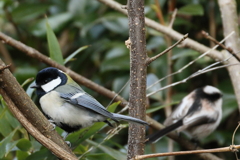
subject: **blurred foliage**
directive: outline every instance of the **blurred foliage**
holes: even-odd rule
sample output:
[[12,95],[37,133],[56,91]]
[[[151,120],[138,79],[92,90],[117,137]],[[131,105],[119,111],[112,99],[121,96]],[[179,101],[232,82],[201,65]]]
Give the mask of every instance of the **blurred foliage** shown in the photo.
[[[129,78],[129,51],[123,42],[128,39],[128,21],[127,17],[94,0],[50,0],[46,1],[42,0],[0,0],[0,31],[1,31],[36,49],[60,63],[63,64],[80,74],[105,87],[117,92],[125,85]],[[162,91],[155,94],[149,98],[149,107],[148,111],[152,117],[160,122],[164,121],[165,117],[163,108],[167,106],[173,105],[180,101],[187,93],[198,87],[206,85],[214,85],[224,92],[223,117],[221,124],[215,132],[200,142],[204,148],[213,148],[227,146],[231,143],[231,137],[239,119],[239,114],[236,101],[230,79],[225,68],[201,75],[184,83],[173,87],[172,101],[170,105],[165,103],[166,95],[166,90]],[[162,10],[166,25],[170,20],[172,8],[178,8],[178,13],[173,26],[174,29],[183,34],[189,33],[189,37],[205,45],[210,46],[210,42],[202,37],[201,30],[209,31],[209,24],[214,23],[215,27],[216,39],[220,40],[223,37],[221,19],[218,6],[216,1],[190,0],[172,1],[158,0]],[[14,159],[23,160],[57,159],[54,155],[30,136],[29,138],[26,132],[15,118],[11,115],[2,99],[1,98],[0,113],[0,159],[7,160]],[[72,142],[73,146],[73,152],[79,156],[82,155],[82,159],[123,159],[126,155],[127,133],[127,129],[122,130],[118,135],[114,135],[110,140],[104,140],[106,133],[111,128],[106,128],[106,125],[102,123],[97,123],[88,130],[84,129],[69,135],[68,140]],[[26,56],[22,53],[14,48],[4,45],[7,49],[10,59],[5,56],[0,49],[1,57],[7,63],[11,63],[15,66],[11,69],[18,81],[22,84],[28,79],[35,76],[40,69],[46,67],[46,65],[37,60]],[[149,56],[153,56],[167,48],[166,37],[160,33],[150,28],[147,28],[146,36],[147,40],[147,51]],[[190,49],[182,48],[174,48],[172,52],[173,70],[176,71],[197,57],[199,53]],[[148,65],[148,86],[157,80],[167,75],[167,54]],[[207,57],[203,57],[188,68],[173,77],[173,82],[179,81],[202,68],[214,62],[214,61]],[[155,0],[147,0],[145,7],[145,12],[146,16],[159,22],[155,9],[157,5]],[[164,138],[153,147],[146,145],[146,153],[163,152],[167,152],[167,138]],[[86,91],[98,99],[103,105],[107,106],[110,100],[83,86]],[[163,80],[154,87],[148,90],[148,93],[167,85],[167,81]],[[229,153],[217,154],[224,159],[233,159],[235,154]],[[130,87],[127,85],[120,94],[122,96],[127,99]],[[197,158],[193,155],[175,157],[178,159],[189,159],[193,157]],[[240,143],[240,136],[238,132],[235,138],[235,144]],[[209,17],[209,13],[214,13],[214,20]],[[174,150],[181,150],[177,143]],[[118,0],[121,4],[126,4],[126,0],[122,1]],[[147,134],[154,132],[149,128]],[[63,131],[57,128],[60,135]],[[23,86],[27,91],[27,85]],[[29,88],[27,93],[31,94]],[[122,108],[118,107],[117,111]]]

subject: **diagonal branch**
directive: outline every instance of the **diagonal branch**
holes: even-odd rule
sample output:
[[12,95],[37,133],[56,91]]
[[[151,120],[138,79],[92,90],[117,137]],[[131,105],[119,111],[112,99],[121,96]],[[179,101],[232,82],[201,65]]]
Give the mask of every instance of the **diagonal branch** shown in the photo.
[[[102,87],[95,83],[76,73],[69,69],[64,66],[60,65],[38,51],[33,48],[30,47],[0,32],[0,39],[4,42],[18,49],[27,55],[40,61],[50,66],[52,66],[60,69],[68,73],[76,82],[81,84],[103,95],[112,99],[117,95],[114,92]],[[191,150],[195,148],[194,144],[184,139],[180,138],[176,135],[172,137],[170,133],[169,137],[177,142],[186,149]],[[152,127],[156,129],[162,129],[163,127],[161,124],[148,116],[146,116],[146,120],[151,126]],[[114,100],[117,101],[122,101],[121,105],[124,106],[128,104],[128,102],[123,98],[119,96]],[[211,158],[216,156],[209,154],[205,154],[202,156],[200,156],[204,159],[218,159],[216,158]]]
[[[24,115],[26,119],[46,137],[48,138],[59,146],[67,152],[73,156],[75,156],[72,152],[68,145],[67,145],[59,134],[54,130],[53,130],[48,121],[45,117],[40,111],[23,89],[9,70],[2,60],[0,58],[0,67],[1,65],[0,72],[0,81],[1,93],[3,96],[6,95],[10,98],[19,111],[14,113],[16,114],[20,114]],[[5,97],[6,102],[9,102],[9,107],[11,107],[11,102]],[[53,152],[57,152],[55,149]],[[52,149],[54,148],[50,148],[48,149]]]
[[153,57],[147,59],[146,65],[147,64],[148,65],[155,60],[163,55],[171,50],[176,46],[182,42],[186,39],[187,39],[188,35],[189,34],[185,34],[182,39],[178,40],[176,43],[169,47],[167,49]]
[[74,156],[76,155],[71,154],[48,138],[43,135],[38,129],[34,127],[22,113],[16,106],[11,99],[1,87],[0,89],[0,93],[3,97],[9,109],[18,120],[29,133],[38,141],[45,146],[54,153],[57,157],[62,159],[65,160],[76,160],[78,159]]
[[[212,48],[201,55],[195,59],[184,66],[177,71],[162,78],[157,81],[149,86],[148,86],[147,90],[148,89],[152,87],[161,81],[169,77],[177,74],[182,72],[185,69],[194,63],[198,60],[206,55],[208,55],[211,51],[216,49],[219,45],[218,43],[217,45],[216,45]],[[224,42],[235,33],[233,32],[232,32],[228,35],[225,38],[219,42],[220,44]],[[215,63],[223,62],[221,63],[227,63],[225,62],[231,58],[230,56],[229,58],[221,60],[221,61]]]
[[215,39],[206,32],[204,31],[202,31],[203,36],[216,44],[220,46],[224,49],[226,50],[231,54],[240,62],[240,58],[235,54],[231,48],[227,47],[226,46]]
[[[150,19],[145,17],[145,25],[156,30],[169,36],[173,39],[176,40],[180,40],[184,35],[176,31],[169,27],[165,26],[162,25]],[[210,49],[210,48],[203,45],[189,38],[188,39],[184,41],[184,46],[188,47],[201,53],[203,53]],[[112,0],[97,0],[102,3],[124,14],[125,15],[127,15],[127,11],[124,9],[123,9],[121,4]],[[216,60],[221,60],[224,58],[220,52],[212,50],[208,55],[210,57]]]
[[[101,86],[82,76],[64,66],[63,66],[52,60],[48,57],[41,53],[35,49],[24,44],[8,36],[1,32],[0,33],[0,38],[3,42],[8,44],[18,49],[27,55],[33,58],[37,59],[42,62],[50,66],[58,68],[62,70],[68,74],[77,82],[107,97],[112,99],[116,94],[109,90]],[[115,101],[121,101],[121,105],[126,105],[127,103],[127,101],[122,98],[123,97],[117,96],[115,99]]]

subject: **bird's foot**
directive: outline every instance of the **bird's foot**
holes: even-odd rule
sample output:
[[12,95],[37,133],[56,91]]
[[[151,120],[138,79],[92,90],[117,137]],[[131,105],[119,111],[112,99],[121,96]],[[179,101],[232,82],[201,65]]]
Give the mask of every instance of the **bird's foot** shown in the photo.
[[68,146],[71,147],[71,142],[69,141],[65,141]]
[[65,131],[65,132],[62,133],[62,136],[64,140],[66,139],[69,134],[69,133]]
[[54,121],[50,119],[48,120],[51,126],[52,126],[52,130],[54,130],[56,127],[56,125]]

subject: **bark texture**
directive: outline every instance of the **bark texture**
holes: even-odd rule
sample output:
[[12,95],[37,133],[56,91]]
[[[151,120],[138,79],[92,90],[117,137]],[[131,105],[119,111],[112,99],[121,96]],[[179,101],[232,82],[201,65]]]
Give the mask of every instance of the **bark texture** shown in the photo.
[[[144,6],[144,0],[129,0],[127,8],[128,8],[129,26],[129,34],[131,43],[130,48],[130,84],[131,90],[130,88],[129,108],[129,112],[130,116],[136,117],[145,120],[146,114],[146,64],[147,60],[146,47],[145,33]],[[140,155],[144,154],[145,127],[145,126],[137,124],[130,124],[129,127],[128,150],[128,159],[132,158],[136,155]]]
[[[71,150],[58,133],[54,130],[52,130],[52,127],[48,121],[45,117],[36,106],[17,81],[16,79],[8,69],[5,69],[0,72],[0,86],[5,94],[1,93],[1,94],[5,95],[6,92],[6,94],[17,107],[18,109],[32,125],[46,137],[50,139],[54,142],[73,155],[74,155]],[[0,59],[0,66],[3,67],[5,66],[4,62]],[[15,113],[13,114],[17,114],[19,113]]]
[[[234,0],[218,0],[218,2],[220,9],[221,13],[222,21],[224,32],[224,36],[226,36],[233,31],[235,32],[235,34],[226,40],[225,45],[233,50],[237,55],[239,58],[239,54],[237,54],[240,50],[240,43],[238,19],[237,12],[237,8],[236,1]],[[240,112],[240,87],[239,83],[240,75],[240,67],[239,65],[235,65],[227,68],[230,76],[235,93],[238,104],[239,110]],[[229,61],[230,64],[239,63],[235,58],[231,58]],[[229,56],[229,53],[225,52],[224,56],[227,57]]]

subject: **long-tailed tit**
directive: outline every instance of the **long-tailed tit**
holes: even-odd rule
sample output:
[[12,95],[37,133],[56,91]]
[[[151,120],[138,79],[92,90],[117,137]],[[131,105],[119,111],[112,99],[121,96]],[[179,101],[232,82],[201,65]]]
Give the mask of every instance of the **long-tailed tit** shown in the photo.
[[147,137],[148,141],[145,143],[154,143],[173,130],[177,130],[178,132],[185,131],[191,135],[193,139],[200,139],[205,137],[212,133],[216,129],[219,124],[222,117],[222,94],[220,90],[212,86],[207,86],[196,89],[186,96],[185,96],[177,107],[172,113],[165,121],[164,124],[167,127]]

